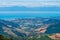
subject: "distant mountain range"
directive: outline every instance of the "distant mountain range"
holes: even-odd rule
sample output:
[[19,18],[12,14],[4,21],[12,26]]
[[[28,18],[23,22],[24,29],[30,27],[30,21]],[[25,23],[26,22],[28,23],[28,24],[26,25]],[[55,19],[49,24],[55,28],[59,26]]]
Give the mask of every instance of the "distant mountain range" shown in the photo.
[[14,7],[0,7],[0,11],[60,11],[60,7],[28,7],[20,6],[22,7],[16,6],[12,6]]

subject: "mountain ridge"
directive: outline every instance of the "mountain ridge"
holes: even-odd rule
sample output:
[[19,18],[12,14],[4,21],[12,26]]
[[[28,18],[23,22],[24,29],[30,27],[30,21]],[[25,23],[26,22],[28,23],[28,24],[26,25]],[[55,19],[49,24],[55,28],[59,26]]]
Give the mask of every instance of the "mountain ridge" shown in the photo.
[[0,11],[60,11],[60,7],[32,7],[28,8],[30,7],[18,6],[14,6],[12,7],[0,7]]

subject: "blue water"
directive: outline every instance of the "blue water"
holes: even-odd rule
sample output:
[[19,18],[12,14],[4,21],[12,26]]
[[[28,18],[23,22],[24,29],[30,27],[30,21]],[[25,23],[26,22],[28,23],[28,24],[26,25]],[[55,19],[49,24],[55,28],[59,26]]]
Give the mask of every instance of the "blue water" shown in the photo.
[[37,12],[39,11],[35,12],[36,11],[32,12],[34,11],[30,12],[31,11],[25,12],[24,11],[16,12],[10,11],[12,12],[5,11],[7,12],[3,11],[1,12],[0,13],[0,18],[18,18],[31,17],[48,17],[46,18],[51,17],[60,17],[60,12],[58,11],[53,11],[55,12],[51,11],[51,12],[46,11],[48,12],[43,11],[39,12],[41,11]]

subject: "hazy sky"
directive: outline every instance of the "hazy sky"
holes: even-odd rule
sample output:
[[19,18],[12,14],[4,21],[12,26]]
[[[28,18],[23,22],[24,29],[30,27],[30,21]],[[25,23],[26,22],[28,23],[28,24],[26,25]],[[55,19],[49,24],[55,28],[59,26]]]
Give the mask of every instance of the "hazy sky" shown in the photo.
[[31,7],[35,7],[48,6],[60,6],[60,0],[0,0],[0,7],[4,7],[15,6],[20,6]]
[[60,1],[60,0],[0,0],[3,1]]

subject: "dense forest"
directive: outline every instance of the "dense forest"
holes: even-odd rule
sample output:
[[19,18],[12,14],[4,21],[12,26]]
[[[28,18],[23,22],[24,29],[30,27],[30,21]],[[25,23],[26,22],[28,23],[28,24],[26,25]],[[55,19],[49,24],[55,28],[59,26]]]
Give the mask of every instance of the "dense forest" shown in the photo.
[[53,40],[46,35],[43,35],[39,38],[36,37],[38,36],[30,37],[24,37],[26,38],[18,37],[13,38],[15,37],[7,37],[3,35],[0,35],[0,40]]

